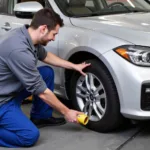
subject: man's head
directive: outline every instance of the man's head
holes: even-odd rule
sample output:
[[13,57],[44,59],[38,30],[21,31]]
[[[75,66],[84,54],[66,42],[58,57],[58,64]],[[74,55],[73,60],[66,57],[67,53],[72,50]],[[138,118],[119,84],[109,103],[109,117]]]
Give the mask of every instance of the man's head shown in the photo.
[[49,41],[54,41],[55,39],[55,35],[58,34],[59,28],[63,26],[63,21],[58,14],[53,11],[53,10],[49,8],[46,8],[39,10],[34,16],[30,25],[30,29],[31,28],[34,30],[36,30],[38,36],[37,40],[38,38],[38,44],[40,44],[46,46]]

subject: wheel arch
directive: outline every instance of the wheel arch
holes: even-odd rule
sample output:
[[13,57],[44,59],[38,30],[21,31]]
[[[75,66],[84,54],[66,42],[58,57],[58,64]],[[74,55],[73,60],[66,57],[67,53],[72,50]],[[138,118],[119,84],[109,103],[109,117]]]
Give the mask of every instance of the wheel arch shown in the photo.
[[[95,59],[104,66],[107,71],[110,75],[115,86],[117,93],[118,97],[119,97],[117,88],[112,75],[105,64],[104,63],[100,58],[99,59],[100,54],[94,55],[97,53],[92,53],[89,51],[81,50],[83,51],[79,50],[81,51],[78,51],[74,53],[69,57],[68,58],[67,60],[74,63],[80,63],[90,59]],[[70,98],[69,92],[70,94],[69,90],[70,86],[69,88],[69,81],[70,81],[72,76],[74,72],[75,71],[71,70],[65,69],[64,73],[65,83],[66,93],[68,98]]]

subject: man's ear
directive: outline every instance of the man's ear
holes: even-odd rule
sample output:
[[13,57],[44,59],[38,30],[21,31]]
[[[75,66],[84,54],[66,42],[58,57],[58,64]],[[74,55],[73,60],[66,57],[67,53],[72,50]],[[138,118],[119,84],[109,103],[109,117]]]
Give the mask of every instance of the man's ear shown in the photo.
[[47,26],[45,25],[43,25],[39,27],[40,31],[42,34],[46,34],[48,31]]
[[48,29],[46,27],[44,35],[45,34],[49,33],[48,32]]

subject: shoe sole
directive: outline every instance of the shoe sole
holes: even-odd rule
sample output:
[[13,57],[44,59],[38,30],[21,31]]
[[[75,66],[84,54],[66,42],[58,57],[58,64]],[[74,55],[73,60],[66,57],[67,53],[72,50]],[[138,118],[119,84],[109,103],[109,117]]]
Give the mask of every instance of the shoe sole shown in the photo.
[[38,125],[34,124],[39,128],[41,128],[49,126],[58,126],[66,124],[66,121],[58,124],[44,124]]

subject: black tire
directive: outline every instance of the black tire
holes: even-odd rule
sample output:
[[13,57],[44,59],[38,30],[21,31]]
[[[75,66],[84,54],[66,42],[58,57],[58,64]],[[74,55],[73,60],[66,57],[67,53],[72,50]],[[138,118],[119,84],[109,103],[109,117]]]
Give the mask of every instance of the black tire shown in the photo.
[[[107,99],[107,104],[105,113],[102,118],[98,121],[89,121],[89,123],[85,126],[88,128],[95,131],[100,132],[109,132],[115,129],[119,126],[122,121],[122,116],[120,113],[120,107],[119,100],[116,88],[112,78],[110,74],[106,68],[102,63],[97,60],[94,59],[85,61],[91,63],[91,66],[85,69],[84,72],[89,72],[95,75],[101,82],[102,83],[106,93]],[[81,75],[77,72],[74,72],[74,73],[71,79],[70,86],[70,90],[71,94],[70,94],[74,109],[81,111],[77,102],[76,95],[76,89],[77,81]]]

